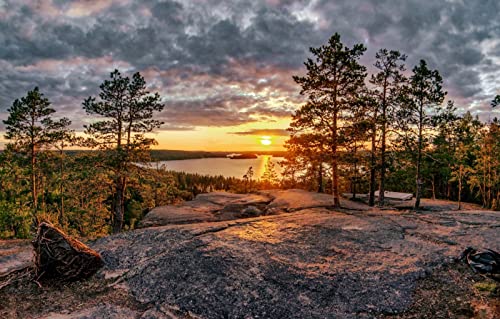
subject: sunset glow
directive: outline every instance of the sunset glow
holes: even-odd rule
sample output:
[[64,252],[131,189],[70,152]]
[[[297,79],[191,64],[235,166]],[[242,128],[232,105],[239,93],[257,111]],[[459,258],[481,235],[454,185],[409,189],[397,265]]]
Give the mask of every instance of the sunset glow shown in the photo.
[[[128,76],[138,71],[145,77],[149,91],[160,93],[165,109],[154,117],[165,124],[151,136],[158,141],[157,149],[177,149],[223,151],[282,150],[292,115],[305,101],[292,77],[304,73],[304,61],[310,56],[309,48],[321,45],[335,32],[342,34],[347,44],[364,43],[369,47],[361,62],[371,65],[376,50],[380,48],[394,48],[408,54],[407,65],[412,66],[422,57],[434,63],[430,66],[436,69],[435,61],[448,61],[441,68],[447,79],[448,99],[455,101],[460,112],[470,111],[484,120],[498,116],[499,109],[489,107],[491,97],[497,94],[498,65],[497,38],[470,31],[448,34],[450,30],[461,30],[462,22],[447,17],[467,17],[472,25],[467,30],[494,30],[498,2],[484,2],[477,12],[486,15],[475,20],[466,3],[429,2],[420,7],[422,17],[440,15],[446,23],[440,23],[438,18],[429,23],[410,19],[415,12],[403,2],[391,7],[393,14],[415,22],[405,25],[404,32],[395,32],[401,27],[397,19],[388,21],[384,10],[379,10],[375,1],[339,1],[337,5],[330,5],[326,2],[276,1],[219,2],[215,1],[84,1],[76,2],[7,0],[0,3],[4,42],[0,54],[3,76],[0,87],[0,150],[5,146],[3,121],[7,116],[7,109],[14,101],[36,86],[47,95],[58,115],[73,119],[71,127],[80,135],[84,130],[83,126],[93,121],[81,108],[83,99],[97,94],[101,82],[116,68]],[[359,12],[351,7],[361,8],[370,19],[357,20]],[[456,51],[457,43],[462,47],[460,55]],[[372,28],[380,22],[384,28]],[[45,25],[39,29],[26,26]],[[422,43],[417,48],[411,43]],[[429,37],[436,41],[425,41]]]
[[261,137],[260,143],[265,146],[268,146],[272,144],[271,137],[267,136],[262,136],[264,137]]

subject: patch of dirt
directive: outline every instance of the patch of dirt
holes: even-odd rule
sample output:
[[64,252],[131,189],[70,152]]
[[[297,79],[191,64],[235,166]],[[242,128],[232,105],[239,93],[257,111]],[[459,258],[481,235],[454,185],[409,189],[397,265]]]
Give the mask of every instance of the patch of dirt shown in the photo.
[[65,283],[66,284],[59,283],[56,285],[44,284],[40,286],[32,280],[32,276],[25,276],[23,279],[0,290],[0,318],[7,319],[21,318],[25,319],[36,318],[41,318],[53,314],[68,314],[88,309],[92,307],[110,303],[117,304],[132,310],[145,311],[147,306],[136,301],[130,296],[126,290],[108,287],[109,282],[101,280],[95,277],[88,281]]
[[[433,199],[422,198],[419,211],[458,211],[458,202],[454,201],[437,199],[433,200]],[[407,201],[400,201],[392,200],[388,201],[388,206],[397,209],[401,210],[408,209],[413,209],[415,203],[415,199]],[[461,203],[461,209],[466,211],[471,210],[482,210],[481,206],[476,204],[470,203]]]
[[[416,319],[432,318],[434,319],[463,318],[492,319],[500,318],[500,289],[498,283],[493,280],[472,272],[470,268],[460,262],[439,267],[426,277],[419,280],[413,297],[413,302],[409,309],[403,313],[396,315],[388,315],[381,318]],[[489,290],[480,290],[476,288],[486,286]]]

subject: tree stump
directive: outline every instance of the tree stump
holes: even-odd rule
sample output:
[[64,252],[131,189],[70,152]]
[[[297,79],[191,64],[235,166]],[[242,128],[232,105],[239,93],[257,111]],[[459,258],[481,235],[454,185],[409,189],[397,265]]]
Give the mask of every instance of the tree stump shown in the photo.
[[103,261],[99,253],[91,249],[83,243],[64,234],[61,230],[46,222],[42,222],[39,226],[36,238],[32,242],[35,252],[35,262],[36,272],[38,280],[45,279],[52,279],[66,281],[73,281],[87,278],[92,275],[104,265]]

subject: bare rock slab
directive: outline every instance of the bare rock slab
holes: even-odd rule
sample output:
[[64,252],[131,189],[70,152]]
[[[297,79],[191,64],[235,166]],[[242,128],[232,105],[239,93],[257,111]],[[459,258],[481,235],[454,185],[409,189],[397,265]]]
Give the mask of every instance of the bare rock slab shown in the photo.
[[29,243],[29,241],[23,240],[0,240],[0,277],[14,271],[19,270],[32,265],[33,253],[32,248]]
[[204,222],[210,222],[257,216],[262,215],[264,207],[272,200],[268,196],[256,194],[237,194],[225,192],[213,192],[199,195],[192,201],[188,201],[177,205],[171,205],[156,207],[149,212],[141,222],[140,227],[147,227],[160,226],[172,224],[184,224]]
[[39,225],[37,235],[32,242],[35,252],[35,263],[38,279],[75,280],[88,278],[103,266],[103,261],[99,253],[93,250],[81,242],[66,235],[60,230],[49,223],[44,222]]
[[[330,207],[334,205],[334,199],[331,194],[315,193],[299,189],[290,189],[288,190],[276,190],[262,191],[261,193],[270,196],[274,198],[272,202],[268,205],[268,209],[279,209],[290,212],[311,208],[326,207]],[[367,210],[369,207],[363,204],[341,199],[341,206],[345,208],[359,210]]]
[[190,206],[182,205],[162,206],[152,209],[140,223],[140,227],[149,227],[173,224],[182,224],[215,221],[217,220],[212,211],[214,207],[202,205],[193,207],[193,202]]
[[271,199],[269,197],[261,194],[237,194],[225,192],[213,192],[209,193],[201,194],[196,197],[196,201],[208,202],[216,204],[222,206],[229,204],[236,204],[251,205],[268,203]]
[[435,267],[447,263],[462,252],[465,246],[500,248],[497,234],[500,214],[494,212],[468,213],[449,212],[433,213],[403,213],[382,211],[376,214],[361,213],[353,214],[321,208],[310,208],[290,213],[229,222],[217,222],[144,229],[112,236],[98,240],[95,245],[103,254],[108,271],[129,269],[123,280],[136,301],[159,308],[177,307],[180,311],[202,318],[379,318],[385,315],[400,314],[411,307],[417,282]]

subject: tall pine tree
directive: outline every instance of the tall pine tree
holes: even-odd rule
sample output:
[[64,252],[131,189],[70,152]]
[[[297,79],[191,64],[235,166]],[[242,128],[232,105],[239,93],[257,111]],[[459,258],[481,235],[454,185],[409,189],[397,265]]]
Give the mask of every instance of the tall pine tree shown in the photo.
[[100,116],[106,118],[86,126],[86,133],[91,136],[90,145],[105,151],[106,157],[105,162],[112,172],[113,186],[113,199],[112,203],[113,221],[113,232],[118,232],[122,230],[124,216],[126,191],[129,176],[135,168],[134,162],[144,161],[148,159],[150,146],[156,143],[154,139],[148,138],[145,134],[151,132],[163,123],[152,118],[154,113],[162,111],[164,106],[160,102],[160,97],[158,93],[152,94],[147,90],[145,80],[139,73],[135,73],[132,78],[122,76],[119,71],[115,69],[110,76],[111,80],[106,80],[101,84],[99,98],[90,97],[83,102],[83,107],[90,116]]
[[413,68],[413,72],[405,89],[404,102],[403,106],[398,114],[401,126],[400,129],[406,133],[405,137],[409,139],[405,141],[406,145],[411,147],[413,152],[416,153],[415,163],[416,173],[415,179],[416,185],[416,192],[415,209],[419,209],[422,192],[423,179],[422,174],[422,158],[430,136],[430,130],[432,127],[432,120],[440,108],[446,94],[442,87],[443,81],[438,71],[429,69],[425,61],[421,60],[419,64]]
[[312,131],[322,135],[325,139],[331,154],[332,180],[332,191],[334,198],[334,206],[340,207],[339,181],[338,174],[339,128],[352,110],[353,102],[359,93],[360,89],[364,87],[364,80],[366,76],[366,68],[359,63],[360,58],[367,49],[361,44],[357,44],[350,48],[342,44],[339,33],[335,33],[329,40],[327,44],[317,48],[311,48],[310,52],[314,55],[314,59],[309,59],[304,63],[308,72],[304,77],[294,76],[294,81],[302,87],[301,94],[307,95],[310,101],[295,113],[292,125],[295,125],[295,129],[308,133]]
[[64,118],[58,121],[53,120],[55,110],[50,105],[49,101],[36,87],[28,92],[26,96],[15,100],[12,106],[7,110],[9,114],[8,119],[3,121],[6,126],[6,131],[5,138],[11,141],[12,149],[23,156],[27,161],[27,167],[31,196],[31,205],[33,216],[33,223],[36,227],[37,219],[39,188],[39,153],[51,144],[54,138],[54,134],[57,130],[67,127],[70,123],[68,119]]
[[[402,85],[407,81],[403,74],[405,67],[404,63],[406,59],[406,55],[402,54],[398,51],[382,49],[376,53],[376,60],[374,66],[379,72],[371,76],[370,82],[373,86],[373,90],[375,101],[375,110],[373,111],[377,127],[380,127],[380,156],[379,199],[379,207],[384,205],[385,182],[387,167],[387,142],[388,138],[387,133],[395,113],[399,106],[399,96],[401,92]],[[374,200],[372,192],[370,192],[370,207],[374,204]]]

